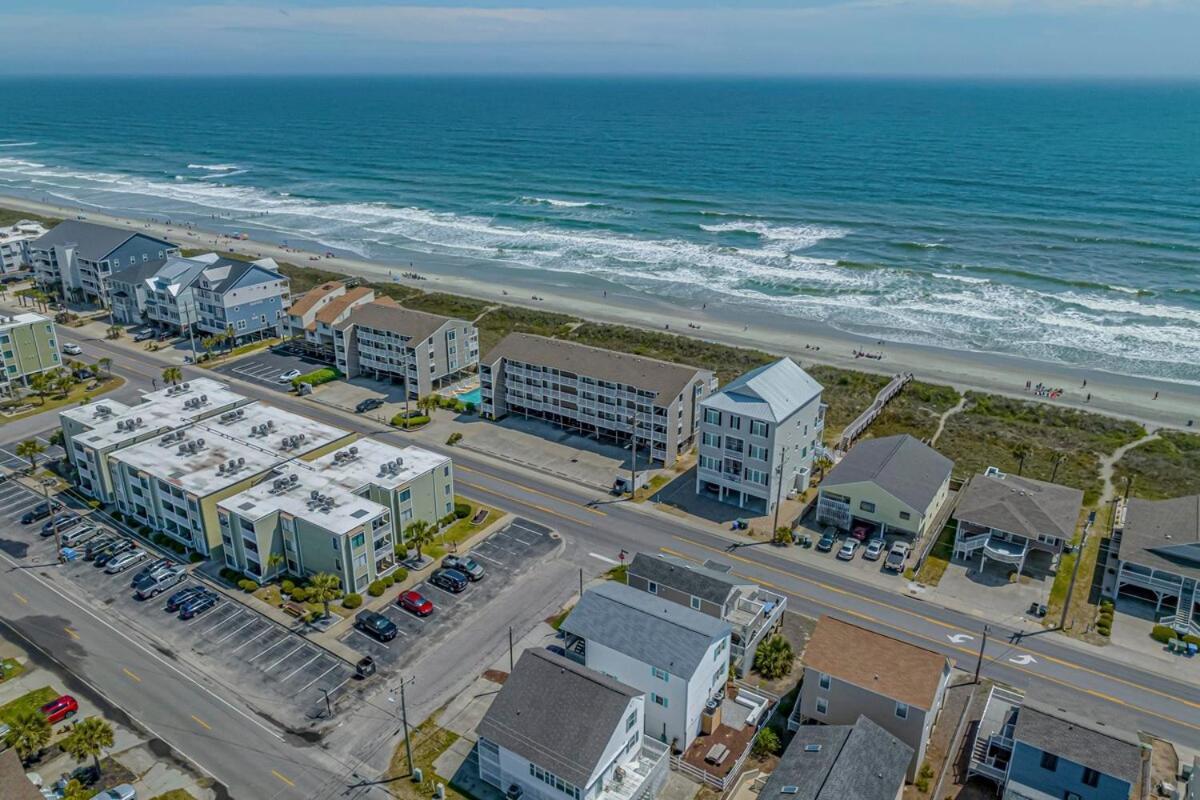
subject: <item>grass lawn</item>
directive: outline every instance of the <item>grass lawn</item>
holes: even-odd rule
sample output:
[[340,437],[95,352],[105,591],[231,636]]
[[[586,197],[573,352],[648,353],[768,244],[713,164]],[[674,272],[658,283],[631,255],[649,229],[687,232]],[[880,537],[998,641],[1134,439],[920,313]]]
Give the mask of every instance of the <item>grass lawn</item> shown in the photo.
[[620,564],[611,568],[604,573],[605,579],[622,583],[627,583],[628,564]]
[[15,718],[28,711],[37,711],[44,705],[60,696],[59,692],[54,688],[47,686],[29,692],[0,707],[0,721],[11,724]]
[[387,789],[393,796],[405,798],[433,798],[436,783],[445,784],[445,797],[449,800],[472,800],[467,796],[456,790],[447,776],[438,775],[432,766],[435,760],[459,739],[459,735],[436,725],[431,719],[409,732],[412,744],[413,766],[421,770],[424,780],[420,786],[410,780],[405,744],[402,739],[397,745],[392,755],[386,777],[393,779],[386,784]]
[[[502,516],[502,512],[497,509],[459,495],[455,495],[455,503],[467,503],[471,508],[471,512],[467,517],[457,520],[436,537],[435,543],[445,545],[460,544],[478,532],[494,522]],[[488,514],[479,525],[472,524],[472,519],[481,509],[486,510]],[[427,549],[425,554],[429,554]]]
[[1166,499],[1200,493],[1200,434],[1191,434],[1178,431],[1163,431],[1158,439],[1150,441],[1128,451],[1115,465],[1114,482],[1118,490],[1123,492],[1126,478],[1132,478],[1131,496],[1153,499]]
[[181,789],[174,789],[155,796],[149,800],[195,800],[194,796],[185,790]]
[[90,391],[86,389],[87,382],[80,383],[75,386],[64,396],[49,394],[42,403],[36,396],[32,396],[28,399],[33,405],[32,409],[16,415],[0,417],[0,425],[64,407],[82,404],[94,398],[118,388],[124,384],[125,380],[118,376],[111,376],[102,380],[98,388]]
[[646,485],[636,491],[633,500],[640,503],[643,502],[652,496],[669,483],[671,482],[672,477],[660,474],[656,474],[650,478]]
[[[1065,621],[1064,634],[1096,644],[1104,644],[1108,639],[1093,631],[1089,632],[1088,627],[1095,619],[1098,612],[1097,606],[1090,602],[1092,597],[1091,587],[1101,545],[1108,527],[1107,515],[1101,511],[1082,551],[1062,555],[1047,601],[1047,614],[1042,623],[1048,627],[1056,627],[1062,617],[1062,612],[1076,560],[1080,558],[1077,580]],[[1078,533],[1071,543],[1078,545],[1080,537]]]
[[562,610],[552,617],[545,621],[556,631],[560,629],[562,624],[570,613],[572,607],[569,607]]
[[[1099,469],[1100,457],[1146,434],[1137,423],[1063,407],[969,392],[967,408],[949,418],[938,444],[938,450],[955,461],[955,476],[965,479],[993,465],[1004,471],[1042,480],[1054,478],[1055,482],[1085,490],[1085,504],[1093,504],[1098,498],[1102,487]],[[1019,455],[1023,451],[1026,456],[1021,470]],[[1062,461],[1055,471],[1055,463],[1061,457]]]
[[24,672],[24,667],[16,659],[10,658],[4,658],[0,663],[0,682],[16,678]]
[[29,212],[5,208],[0,208],[0,226],[10,226],[24,220],[28,220],[34,222],[40,222],[44,227],[51,228],[63,220],[60,219],[41,216]]
[[914,572],[911,568],[905,571],[905,577],[933,587],[939,583],[952,557],[955,534],[955,526],[951,524],[946,524],[918,571]]

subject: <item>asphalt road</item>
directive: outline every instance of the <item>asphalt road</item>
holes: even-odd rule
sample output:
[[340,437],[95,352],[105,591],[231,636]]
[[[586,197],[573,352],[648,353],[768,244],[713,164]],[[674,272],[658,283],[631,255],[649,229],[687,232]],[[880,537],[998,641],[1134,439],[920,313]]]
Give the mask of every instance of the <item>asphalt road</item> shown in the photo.
[[[593,576],[607,569],[620,551],[659,550],[698,560],[715,557],[732,563],[736,571],[788,596],[792,610],[808,614],[834,613],[888,634],[944,652],[968,670],[975,667],[984,622],[969,615],[858,582],[850,576],[825,571],[781,557],[768,546],[742,546],[730,551],[730,540],[646,509],[460,450],[453,450],[460,492],[557,529],[565,538],[569,557]],[[238,797],[339,796],[353,780],[351,768],[371,776],[383,765],[396,727],[394,708],[371,701],[354,719],[354,730],[333,736],[318,748],[268,737],[223,699],[192,688],[182,693],[166,688],[160,696],[137,690],[114,659],[138,658],[131,670],[157,670],[151,653],[140,653],[63,599],[46,598],[46,589],[25,583],[30,604],[44,617],[47,601],[53,606],[47,644],[74,652],[71,643],[53,637],[54,630],[79,623],[99,628],[79,645],[87,652],[77,658],[85,676],[147,726],[162,725],[161,736],[222,778]],[[1200,747],[1200,690],[1195,686],[1061,642],[1055,634],[1032,635],[1011,643],[1014,630],[992,625],[981,674],[1035,691],[1081,714],[1123,728],[1145,730],[1192,747]],[[411,720],[422,719],[474,676],[476,667],[503,651],[509,625],[530,625],[533,616],[509,603],[490,609],[469,624],[476,641],[461,636],[452,651],[423,659],[413,666],[425,687],[409,710]],[[238,392],[397,444],[413,443],[413,438],[320,405],[235,380]],[[148,379],[159,375],[164,364],[149,353],[132,352],[103,341],[80,342],[113,358],[115,372]],[[558,567],[530,587],[529,597],[567,597],[574,589],[574,570]],[[240,747],[187,721],[193,714],[211,725],[206,713],[247,734],[253,747]],[[25,608],[5,588],[0,604],[5,620]],[[212,375],[207,371],[184,366],[187,376]]]

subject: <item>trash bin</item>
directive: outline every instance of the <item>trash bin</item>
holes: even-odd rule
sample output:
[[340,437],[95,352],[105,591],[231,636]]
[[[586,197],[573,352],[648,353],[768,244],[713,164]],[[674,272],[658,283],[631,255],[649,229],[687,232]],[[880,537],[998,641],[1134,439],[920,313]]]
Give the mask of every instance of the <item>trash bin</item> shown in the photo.
[[376,673],[376,665],[372,656],[365,656],[356,663],[356,673],[359,678],[365,678]]

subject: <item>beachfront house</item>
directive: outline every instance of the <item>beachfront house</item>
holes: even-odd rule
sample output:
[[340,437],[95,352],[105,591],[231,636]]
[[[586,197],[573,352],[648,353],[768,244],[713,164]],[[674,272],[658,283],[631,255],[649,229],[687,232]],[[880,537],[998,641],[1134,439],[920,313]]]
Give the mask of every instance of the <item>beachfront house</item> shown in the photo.
[[1138,737],[1107,725],[1101,730],[1097,725],[1050,703],[1024,696],[1011,688],[997,685],[990,692],[969,749],[968,776],[978,776],[995,782],[1004,800],[1132,800],[1143,797],[1142,787],[1149,778],[1149,758]]
[[726,622],[693,609],[617,582],[607,582],[586,591],[561,625],[567,655],[590,668],[610,676],[647,694],[644,732],[679,751],[686,750],[701,732],[701,717],[708,702],[718,696],[728,675],[731,629]]
[[752,582],[734,575],[729,565],[710,561],[700,566],[670,555],[654,553],[637,553],[629,564],[626,583],[634,588],[687,607],[728,623],[731,629],[731,649],[730,662],[739,676],[745,676],[752,666],[758,645],[781,628],[788,600],[783,595],[764,589]]
[[45,234],[46,230],[40,223],[27,220],[21,220],[12,225],[0,227],[0,275],[9,275],[29,268],[32,262],[29,247],[30,243]]
[[[478,331],[471,322],[401,307],[389,297],[353,307],[345,318],[333,325],[333,341],[337,368],[349,377],[363,376],[403,384],[410,398],[422,397],[462,379],[478,366]],[[328,307],[317,313],[318,318],[329,311]]]
[[649,446],[650,457],[668,467],[694,444],[701,402],[713,389],[716,383],[712,371],[525,333],[510,333],[480,360],[482,416],[498,420],[511,414],[543,421],[583,435],[626,446],[635,441],[638,448]]
[[66,220],[28,244],[35,282],[44,288],[58,291],[67,301],[93,303],[107,307],[109,300],[108,278],[111,274],[125,268],[180,253],[176,244],[139,232],[76,220]]
[[286,311],[283,320],[283,335],[291,341],[292,346],[311,356],[331,364],[335,363],[335,348],[336,326],[347,318],[354,308],[376,300],[374,289],[360,286],[350,287],[339,281],[331,281],[320,285],[297,297]]
[[[1200,635],[1200,494],[1158,501],[1133,498],[1129,500],[1110,542],[1107,571],[1116,579],[1106,583],[1113,594],[1154,602],[1155,619],[1182,634]],[[1162,614],[1163,606],[1169,607],[1169,613]]]
[[946,505],[953,462],[909,434],[860,440],[829,472],[820,483],[816,512],[818,523],[832,525],[845,532],[859,526],[867,530],[868,538],[892,534],[916,540],[931,532],[941,521],[939,513]]
[[274,259],[265,258],[250,262],[219,257],[204,268],[192,283],[197,309],[196,326],[199,333],[214,334],[232,333],[234,343],[280,335],[284,311],[290,304],[290,280],[280,272]]
[[55,324],[50,318],[30,312],[11,315],[0,315],[0,393],[11,396],[14,386],[28,386],[30,378],[34,375],[47,372],[62,366]]
[[938,653],[829,616],[822,616],[818,622],[803,654],[804,670],[800,695],[788,724],[793,731],[806,723],[853,725],[860,716],[865,716],[905,743],[913,752],[907,766],[907,778],[911,782],[924,758],[927,743],[939,716],[952,665],[949,659]]
[[643,733],[646,702],[645,692],[539,648],[524,651],[476,728],[479,778],[510,798],[518,797],[530,800],[653,800],[669,775],[669,760],[666,746]]
[[912,748],[865,716],[859,716],[855,723],[844,725],[809,725],[798,728],[787,748],[757,795],[760,800],[900,800],[904,790],[906,774],[913,755]]
[[978,552],[981,559],[980,570],[986,568],[988,561],[1015,566],[1019,575],[1033,559],[1050,570],[1055,569],[1064,547],[1074,536],[1083,504],[1083,491],[1035,479],[1006,474],[990,466],[984,473],[975,475],[960,492],[954,514],[957,521],[953,554],[957,559],[971,559]]
[[788,357],[742,375],[702,400],[699,427],[699,456],[696,493],[748,509],[752,513],[769,513],[781,497],[804,491],[810,482],[813,460],[822,454],[821,434],[824,429],[825,406],[821,401],[822,386]]

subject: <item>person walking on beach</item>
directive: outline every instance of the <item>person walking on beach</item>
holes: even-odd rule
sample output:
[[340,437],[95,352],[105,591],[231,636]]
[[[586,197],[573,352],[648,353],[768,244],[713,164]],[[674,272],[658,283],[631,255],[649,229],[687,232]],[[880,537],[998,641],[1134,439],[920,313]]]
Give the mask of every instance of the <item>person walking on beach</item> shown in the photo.
[[1159,391],[1155,391],[1153,399],[1156,400],[1159,398]]

